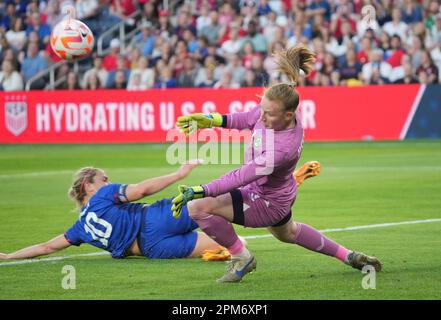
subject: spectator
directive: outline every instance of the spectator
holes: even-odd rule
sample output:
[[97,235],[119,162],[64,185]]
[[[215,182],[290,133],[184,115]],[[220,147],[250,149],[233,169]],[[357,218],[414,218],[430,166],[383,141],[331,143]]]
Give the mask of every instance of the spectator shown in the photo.
[[257,83],[255,73],[251,70],[247,70],[245,74],[244,79],[241,83],[241,87],[257,87]]
[[174,54],[171,58],[169,64],[172,68],[173,74],[174,77],[178,77],[180,73],[184,70],[184,62],[185,60],[188,56],[187,46],[185,42],[181,40],[176,44],[176,48]]
[[380,43],[379,47],[387,56],[387,53],[389,53],[391,49],[390,44],[390,39],[389,35],[385,32],[383,32],[380,37]]
[[147,85],[144,83],[142,83],[141,74],[139,71],[134,71],[132,72],[131,72],[129,81],[127,86],[127,90],[132,91],[146,90],[147,89]]
[[391,49],[389,53],[388,52],[388,57],[386,61],[389,64],[394,68],[400,66],[401,64],[401,60],[405,53],[401,46],[401,40],[400,36],[396,35],[393,35],[391,39]]
[[142,6],[142,21],[145,22],[150,22],[156,30],[159,28],[159,13],[156,7],[154,2],[150,1],[146,1]]
[[63,83],[62,88],[62,89],[67,90],[77,90],[81,89],[79,83],[79,81],[77,73],[73,71],[69,71],[67,75],[66,81]]
[[133,37],[131,44],[131,46],[137,48],[141,51],[144,56],[152,56],[153,51],[154,49],[156,36],[154,34],[153,29],[153,25],[149,22],[147,21],[142,23],[141,30],[137,35]]
[[173,34],[177,36],[180,39],[182,39],[184,29],[189,29],[193,32],[192,33],[196,34],[196,29],[193,25],[190,13],[186,10],[182,10],[178,13],[177,20],[176,18],[177,23]]
[[210,14],[210,24],[202,29],[200,33],[200,35],[205,36],[208,40],[209,44],[214,44],[215,46],[218,42],[220,38],[221,25],[219,23],[219,16],[217,12],[215,11],[211,11]]
[[112,71],[108,73],[108,76],[106,84],[106,88],[113,88],[115,87],[116,77],[118,72],[123,72],[124,74],[124,82],[128,80],[130,76],[130,69],[128,68],[126,63],[127,59],[122,55],[120,55],[117,60],[117,64],[115,70]]
[[110,12],[115,15],[122,19],[126,19],[133,14],[136,10],[135,0],[112,0],[111,3],[110,8]]
[[258,27],[257,23],[253,20],[248,25],[248,29],[247,31],[248,33],[246,37],[242,38],[242,48],[247,42],[251,41],[252,44],[255,51],[258,52],[262,53],[266,53],[267,49],[267,42],[265,38],[262,34],[258,32]]
[[273,11],[272,10],[268,2],[268,0],[260,0],[258,5],[257,10],[258,15],[266,15]]
[[208,41],[205,37],[201,36],[197,39],[198,44],[198,48],[196,49],[194,53],[194,57],[200,62],[202,63],[205,58],[208,54]]
[[383,27],[388,22],[392,21],[392,12],[393,4],[391,0],[381,0],[376,7],[376,18],[379,24],[379,25]]
[[17,53],[11,48],[6,48],[3,52],[2,50],[2,54],[0,57],[0,61],[6,61],[6,60],[11,62],[14,70],[21,70],[21,65],[20,61],[23,61],[24,59],[24,54],[23,50],[17,57]]
[[422,41],[420,37],[416,36],[413,37],[412,45],[409,46],[407,50],[408,53],[411,57],[411,63],[413,67],[413,70],[416,70],[421,64],[423,51],[425,49]]
[[[39,51],[38,44],[34,42],[28,44],[27,54],[23,61],[21,69],[22,74],[25,82],[29,81],[33,77],[39,73],[46,70],[49,67],[47,59],[39,55]],[[33,83],[32,89],[42,89],[46,86],[46,82],[43,78]]]
[[154,73],[153,69],[148,68],[148,58],[143,56],[139,58],[138,68],[132,70],[129,77],[128,84],[128,89],[137,90],[143,90],[148,89],[153,87],[154,83]]
[[219,23],[222,26],[226,26],[230,24],[230,23],[234,21],[236,13],[235,12],[231,4],[227,2],[225,2],[222,6],[220,10]]
[[115,78],[113,84],[109,87],[107,88],[112,89],[127,89],[127,79],[125,70],[121,69],[117,69],[115,73]]
[[242,66],[240,57],[236,54],[231,54],[228,59],[228,63],[226,66],[226,70],[229,70],[232,74],[233,82],[237,83],[241,83],[244,79],[246,69]]
[[209,6],[204,2],[200,9],[200,13],[197,19],[196,20],[196,24],[197,34],[200,35],[203,30],[210,25],[211,21],[210,14]]
[[84,84],[83,88],[87,90],[96,90],[101,89],[103,88],[101,80],[96,71],[92,69],[92,71],[88,76],[86,79],[86,83]]
[[252,57],[251,64],[251,70],[255,73],[257,86],[265,86],[269,84],[270,79],[269,75],[263,67],[263,63],[262,56],[260,55],[255,55]]
[[41,46],[45,47],[48,42],[49,44],[50,39],[51,29],[49,25],[45,23],[42,23],[40,13],[36,12],[32,14],[32,15],[26,31],[27,37],[33,31],[37,32],[38,36],[40,40],[40,46]]
[[327,52],[325,52],[323,60],[323,63],[321,68],[321,72],[330,76],[333,72],[337,70],[337,63],[335,58],[331,53]]
[[[108,73],[108,72],[103,66],[103,58],[100,56],[96,55],[93,60],[93,68],[86,71],[83,77],[82,85],[81,86],[85,89],[90,82],[89,77],[94,76],[98,77],[99,81],[98,82],[101,88],[102,87],[107,83]],[[96,83],[96,81],[93,82]]]
[[264,26],[263,29],[263,34],[265,38],[267,43],[273,42],[274,40],[276,31],[279,27],[279,26],[276,21],[277,17],[276,13],[271,11],[267,14],[267,21]]
[[172,36],[174,33],[174,29],[170,21],[169,14],[169,12],[165,10],[161,10],[159,13],[159,25],[158,29],[156,33],[157,35],[162,37],[165,39],[169,40]]
[[383,51],[380,49],[373,50],[370,58],[370,62],[363,65],[362,72],[362,78],[365,84],[378,84],[387,82],[387,80],[392,69],[392,68],[387,62],[383,61]]
[[21,17],[17,17],[13,22],[11,29],[6,32],[5,36],[9,44],[14,50],[14,51],[19,52],[24,49],[27,39],[26,31],[24,29],[23,19]]
[[314,17],[316,15],[324,15],[325,19],[330,22],[331,14],[331,8],[329,2],[326,0],[311,0],[310,4],[307,7],[306,12],[305,10],[306,16],[309,20],[310,19]]
[[430,34],[433,32],[436,26],[436,19],[437,17],[440,13],[440,5],[438,1],[434,0],[431,0],[429,4],[429,8],[427,17],[425,20],[424,24],[427,29],[428,29]]
[[252,57],[259,53],[255,53],[254,48],[254,47],[251,41],[247,41],[242,47],[242,64],[246,69],[250,69],[251,67],[251,63]]
[[[433,84],[438,83],[438,69],[436,65],[435,65],[429,52],[423,50],[421,64],[417,70],[416,72],[419,77],[424,79],[426,81],[423,83],[428,83]],[[425,74],[421,76],[420,73],[422,72],[426,73]]]
[[337,11],[333,19],[332,19],[330,27],[332,32],[335,36],[336,38],[340,38],[343,36],[342,31],[343,24],[347,24],[349,27],[349,33],[355,35],[357,31],[357,24],[355,20],[354,20],[350,17],[350,13],[348,5],[344,4],[342,4],[337,7]]
[[172,77],[172,71],[170,67],[162,67],[160,71],[160,76],[159,76],[157,81],[154,86],[156,88],[175,88],[177,87],[177,83],[176,79]]
[[438,77],[441,82],[441,38],[437,45],[431,52],[431,56],[438,69]]
[[178,83],[178,86],[182,88],[191,88],[195,87],[195,81],[197,73],[197,70],[195,66],[195,62],[193,58],[189,56],[185,58],[184,63],[184,68],[182,72],[179,75],[177,79]]
[[402,77],[394,81],[395,84],[414,84],[418,83],[418,79],[414,76],[412,66],[412,64],[408,62],[409,63],[405,63],[402,65],[404,73]]
[[369,57],[371,53],[373,48],[372,41],[369,37],[365,36],[361,39],[361,50],[358,52],[357,57],[357,61],[361,63],[362,65],[368,62],[369,62]]
[[0,25],[0,31],[3,27],[3,30],[8,30],[13,26],[13,22],[16,18],[20,16],[16,11],[16,7],[13,2],[8,2],[6,6],[6,13],[2,18],[1,16]]
[[402,14],[402,21],[408,24],[412,24],[423,21],[423,11],[421,5],[414,0],[404,0]]
[[401,39],[403,39],[407,36],[408,28],[407,24],[402,21],[401,20],[401,10],[398,8],[394,8],[392,11],[392,21],[388,22],[383,26],[383,30],[391,37],[394,35],[398,35]]
[[238,26],[234,26],[230,28],[229,35],[229,40],[225,41],[222,45],[221,47],[222,51],[225,56],[232,54],[238,54],[241,48],[241,42],[239,34],[239,28]]
[[221,79],[219,81],[214,84],[213,88],[239,88],[240,86],[240,84],[233,81],[232,73],[228,70],[225,70],[222,75]]
[[13,65],[11,61],[5,59],[2,63],[2,69],[0,73],[0,90],[3,91],[16,91],[23,90],[23,81],[21,75],[15,70]]
[[117,62],[119,58],[123,57],[123,58],[125,62],[125,67],[129,68],[130,62],[120,54],[120,41],[116,38],[111,40],[110,45],[111,51],[108,55],[104,57],[103,64],[104,68],[109,72],[115,71],[117,67]]
[[281,77],[281,73],[278,71],[277,66],[275,60],[274,54],[280,51],[285,49],[285,47],[283,43],[279,42],[275,42],[271,43],[268,50],[271,54],[267,55],[267,56],[264,60],[263,64],[266,71],[269,74],[270,78],[269,82],[272,84],[278,82],[282,81]]
[[207,56],[204,61],[203,67],[199,68],[195,81],[196,86],[198,86],[202,83],[206,83],[206,82],[208,78],[208,73],[211,72],[213,73],[213,79],[217,81],[221,78],[223,70],[223,66],[218,66],[217,62],[213,56]]
[[190,29],[186,29],[183,33],[183,39],[184,41],[187,45],[187,52],[188,50],[189,54],[194,55],[198,49],[199,47],[199,42],[196,38],[194,34],[192,33]]
[[390,83],[393,83],[400,79],[404,78],[405,74],[404,68],[404,64],[411,64],[411,59],[409,55],[405,54],[401,57],[401,60],[399,64],[393,67],[389,75],[388,79]]
[[130,70],[137,69],[138,67],[139,59],[143,56],[140,49],[136,47],[134,48],[129,48],[129,49],[126,55],[130,57],[129,60],[129,64],[130,62],[129,68]]
[[356,54],[355,50],[348,50],[346,54],[346,58],[342,65],[340,66],[339,70],[340,78],[341,82],[340,83],[344,85],[347,84],[347,81],[352,80],[357,80],[357,81],[361,79],[362,65],[358,60],[357,62]]
[[197,87],[202,88],[213,88],[216,82],[216,81],[214,77],[214,68],[208,68],[206,69],[205,78],[203,82],[199,83]]

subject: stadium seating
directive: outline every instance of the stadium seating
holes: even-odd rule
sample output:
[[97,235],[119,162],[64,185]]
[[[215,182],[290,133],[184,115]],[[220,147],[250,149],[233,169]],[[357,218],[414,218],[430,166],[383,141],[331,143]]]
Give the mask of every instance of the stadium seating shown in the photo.
[[[346,86],[397,83],[439,83],[441,72],[441,7],[436,0],[390,1],[390,7],[385,7],[383,1],[370,1],[370,7],[363,1],[309,0],[234,0],[226,1],[206,0],[184,1],[132,0],[92,0],[72,1],[50,0],[9,0],[0,2],[0,89],[5,91],[43,89],[88,89],[87,80],[94,73],[100,80],[97,88],[114,88],[136,90],[147,90],[151,88],[200,87],[229,88],[266,85],[284,80],[276,70],[271,53],[300,42],[305,43],[318,54],[312,74],[302,80],[301,85],[332,86],[341,85]],[[63,6],[67,3],[76,6],[76,15],[91,28],[97,41],[94,54],[74,66],[60,61],[53,53],[48,42],[48,37],[53,26],[63,18]],[[77,85],[67,83],[69,71],[74,71]],[[116,85],[112,80],[117,72],[122,82]],[[96,59],[102,60],[102,67],[96,68]],[[38,47],[38,54],[33,53],[33,47]]]

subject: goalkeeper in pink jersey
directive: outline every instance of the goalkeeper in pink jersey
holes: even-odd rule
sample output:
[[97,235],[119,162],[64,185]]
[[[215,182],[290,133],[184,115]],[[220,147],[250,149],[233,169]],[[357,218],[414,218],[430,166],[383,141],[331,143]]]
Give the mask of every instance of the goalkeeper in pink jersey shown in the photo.
[[295,89],[301,69],[307,75],[311,70],[311,65],[316,55],[304,45],[301,44],[275,54],[278,70],[286,75],[293,82],[275,84],[265,90],[259,106],[248,112],[224,115],[213,113],[208,115],[196,114],[180,117],[177,124],[185,133],[191,133],[197,123],[197,128],[210,128],[214,126],[229,128],[252,130],[252,140],[245,156],[245,163],[239,168],[205,185],[197,186],[179,186],[180,194],[173,199],[172,209],[175,219],[179,217],[183,206],[187,204],[189,215],[203,231],[218,243],[228,249],[232,256],[230,264],[226,272],[219,282],[239,282],[246,274],[256,269],[256,260],[238,237],[231,223],[238,224],[247,227],[265,227],[280,241],[300,245],[310,250],[332,256],[355,268],[360,269],[367,265],[373,266],[377,271],[381,271],[381,263],[377,258],[368,256],[362,253],[349,250],[325,236],[312,227],[301,223],[295,222],[292,218],[291,208],[296,199],[297,187],[292,173],[301,155],[304,131],[299,116],[296,112],[299,102],[299,95]]

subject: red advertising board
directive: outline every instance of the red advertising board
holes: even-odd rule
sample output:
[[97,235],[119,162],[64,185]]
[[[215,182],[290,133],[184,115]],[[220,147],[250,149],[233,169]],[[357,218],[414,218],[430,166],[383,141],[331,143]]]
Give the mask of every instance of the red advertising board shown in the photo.
[[[259,102],[258,95],[263,93],[262,88],[243,88],[239,89],[172,89],[140,91],[107,90],[93,91],[41,91],[0,93],[0,143],[99,143],[122,142],[164,142],[169,131],[175,128],[175,122],[178,116],[196,112],[219,112],[223,114],[246,111],[256,106]],[[421,85],[388,85],[351,88],[341,87],[303,87],[298,89],[301,99],[299,110],[305,130],[305,139],[311,141],[377,139],[398,139]]]

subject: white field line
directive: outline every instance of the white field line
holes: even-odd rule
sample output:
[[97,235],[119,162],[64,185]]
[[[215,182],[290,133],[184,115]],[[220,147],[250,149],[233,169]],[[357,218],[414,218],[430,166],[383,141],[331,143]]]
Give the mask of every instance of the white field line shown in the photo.
[[[391,227],[401,225],[405,225],[425,223],[441,222],[441,219],[427,219],[425,220],[419,220],[396,222],[392,223],[374,224],[368,225],[347,227],[343,228],[328,229],[318,230],[323,233],[328,233],[344,231],[350,231],[364,229],[378,228]],[[73,255],[52,257],[48,258],[36,259],[30,259],[10,262],[6,262],[0,263],[0,266],[20,265],[24,264],[28,264],[40,262],[47,262],[63,260],[71,258],[92,256],[109,255],[109,253],[101,251],[102,252],[96,252],[84,254],[79,254]],[[244,239],[254,239],[261,238],[272,237],[271,233],[265,235],[245,236]]]

